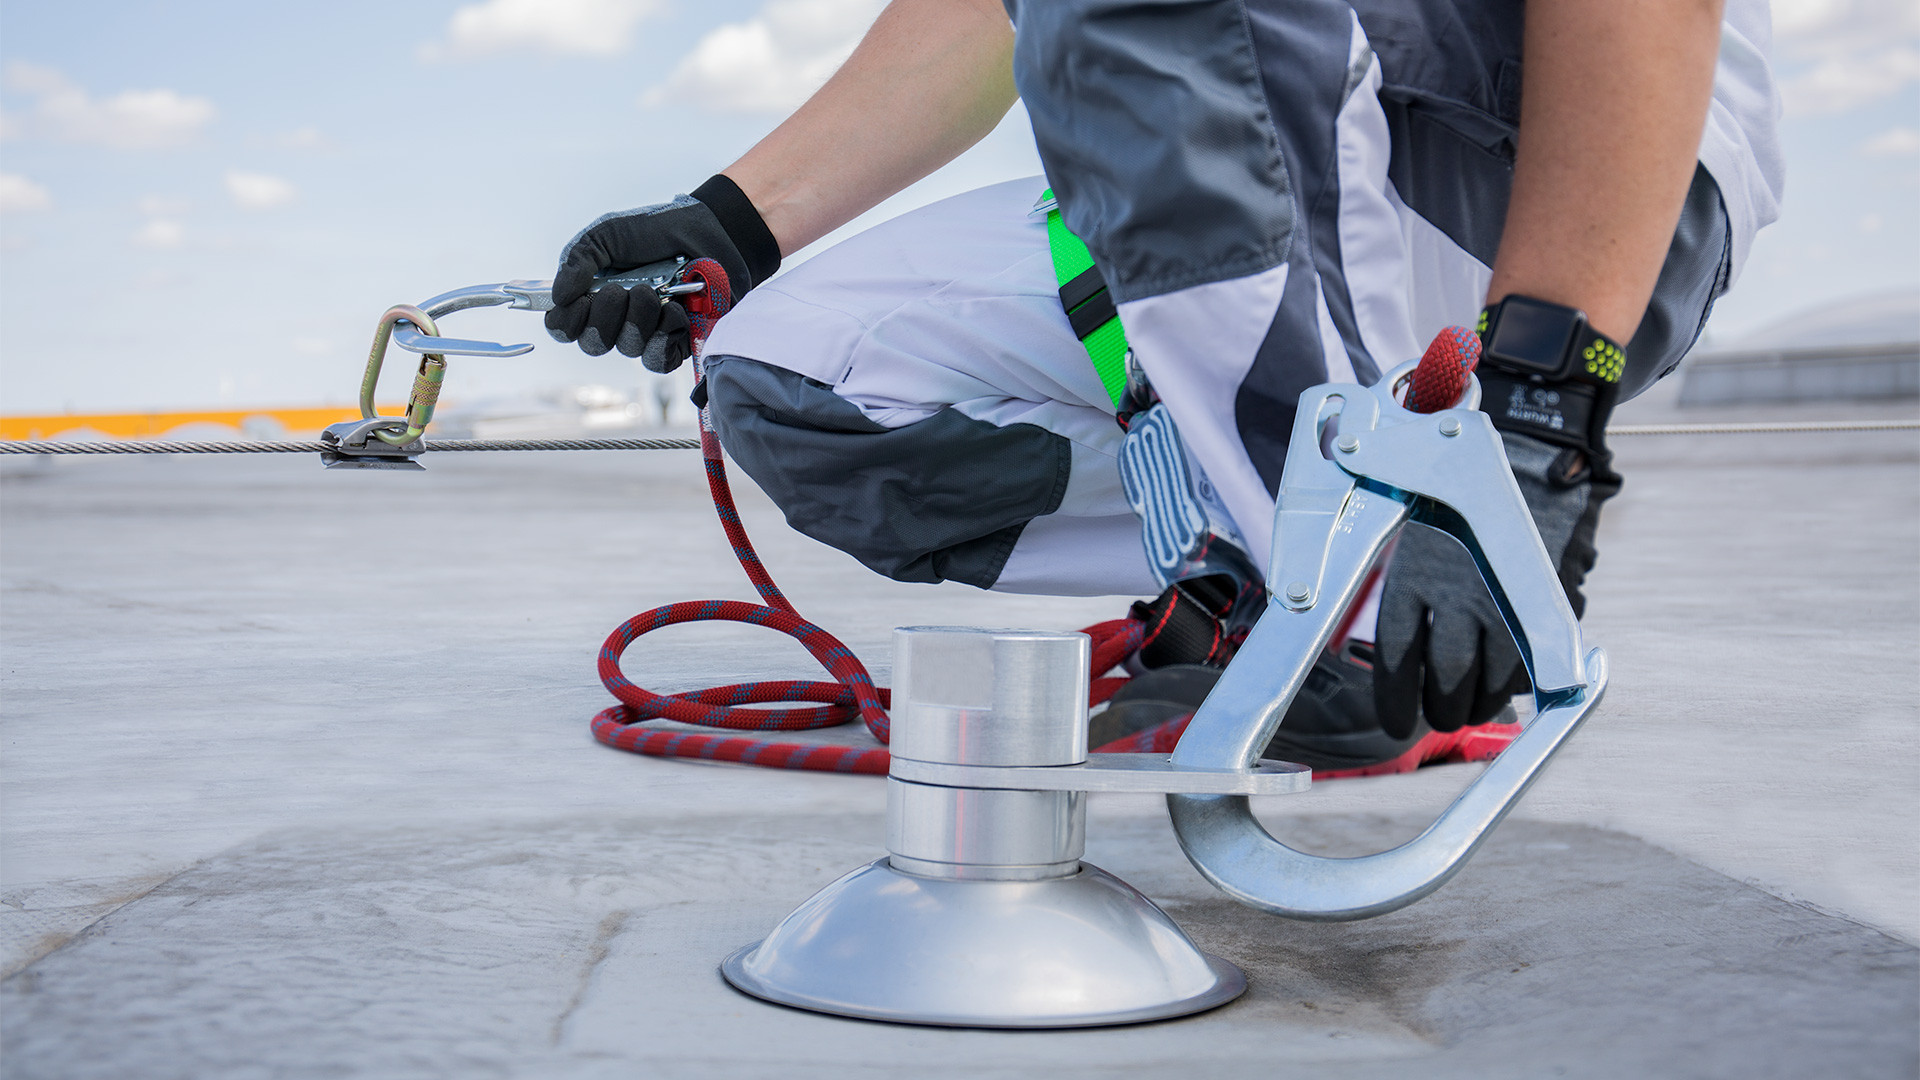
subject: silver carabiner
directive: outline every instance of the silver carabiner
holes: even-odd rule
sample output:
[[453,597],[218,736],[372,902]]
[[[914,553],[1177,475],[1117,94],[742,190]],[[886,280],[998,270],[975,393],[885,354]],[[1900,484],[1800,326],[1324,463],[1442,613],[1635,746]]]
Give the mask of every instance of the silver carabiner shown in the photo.
[[[440,294],[418,305],[432,319],[470,308],[504,305],[516,310],[547,311],[553,308],[551,280],[517,280],[472,286]],[[394,330],[393,342],[405,350],[423,354],[507,357],[522,355],[535,348],[531,343],[512,344],[439,337],[436,332],[417,327],[404,326]],[[681,257],[594,279],[597,287],[614,284],[626,288],[651,287],[663,302],[672,297],[697,293],[705,289],[704,282],[680,282],[679,277],[688,259]]]
[[[438,295],[418,305],[396,305],[383,314],[376,330],[358,397],[362,420],[356,424],[337,425],[336,442],[361,446],[368,437],[376,438],[389,447],[404,448],[417,442],[431,422],[445,374],[447,355],[510,357],[526,354],[535,347],[530,343],[512,344],[440,336],[436,320],[448,314],[470,308],[505,305],[518,310],[547,311],[553,307],[551,280],[517,280],[462,288]],[[379,417],[374,400],[389,343],[422,355],[404,417]],[[688,259],[681,257],[595,279],[598,284],[653,288],[664,304],[669,298],[704,291],[704,282],[682,282],[679,277]]]

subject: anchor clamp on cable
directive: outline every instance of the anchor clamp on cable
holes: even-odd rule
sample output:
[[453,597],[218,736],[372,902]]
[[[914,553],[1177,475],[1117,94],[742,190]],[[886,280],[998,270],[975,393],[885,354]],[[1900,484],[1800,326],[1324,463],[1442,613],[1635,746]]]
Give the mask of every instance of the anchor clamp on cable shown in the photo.
[[[455,289],[417,305],[396,305],[383,314],[377,326],[359,392],[360,420],[333,424],[322,432],[322,462],[328,467],[421,470],[417,457],[428,448],[423,436],[431,423],[445,377],[447,355],[509,358],[531,352],[532,343],[509,344],[441,336],[436,320],[456,311],[493,305],[542,312],[552,309],[551,280],[517,280]],[[705,291],[704,280],[683,280],[687,259],[681,257],[598,278],[599,283],[632,288],[644,285],[655,290],[662,302]],[[380,416],[373,402],[389,344],[421,355],[404,416]]]

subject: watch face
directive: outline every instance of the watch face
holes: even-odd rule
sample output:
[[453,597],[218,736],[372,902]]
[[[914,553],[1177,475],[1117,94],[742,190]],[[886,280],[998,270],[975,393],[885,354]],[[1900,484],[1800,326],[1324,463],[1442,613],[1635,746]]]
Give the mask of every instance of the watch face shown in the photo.
[[1550,376],[1562,375],[1568,359],[1570,346],[1584,321],[1584,316],[1576,309],[1519,298],[1509,298],[1500,308],[1485,350],[1487,357],[1513,370]]

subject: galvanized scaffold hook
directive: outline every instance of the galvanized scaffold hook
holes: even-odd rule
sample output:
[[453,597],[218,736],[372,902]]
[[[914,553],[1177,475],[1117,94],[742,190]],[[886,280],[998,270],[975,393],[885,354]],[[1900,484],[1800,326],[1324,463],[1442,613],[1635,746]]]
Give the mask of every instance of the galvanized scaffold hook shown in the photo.
[[1279,494],[1268,584],[1273,601],[1189,724],[1170,760],[1177,769],[1241,770],[1253,766],[1392,539],[1406,523],[1420,523],[1453,535],[1471,554],[1518,648],[1534,688],[1536,717],[1420,836],[1392,849],[1361,857],[1333,858],[1299,852],[1268,833],[1243,795],[1169,794],[1170,817],[1182,848],[1201,875],[1240,903],[1281,916],[1318,922],[1368,918],[1398,909],[1433,892],[1461,868],[1600,701],[1608,681],[1605,654],[1588,647],[1487,413],[1478,411],[1479,385],[1471,376],[1461,403],[1433,414],[1412,413],[1395,400],[1394,390],[1414,367],[1409,363],[1371,387],[1327,383],[1302,394]]

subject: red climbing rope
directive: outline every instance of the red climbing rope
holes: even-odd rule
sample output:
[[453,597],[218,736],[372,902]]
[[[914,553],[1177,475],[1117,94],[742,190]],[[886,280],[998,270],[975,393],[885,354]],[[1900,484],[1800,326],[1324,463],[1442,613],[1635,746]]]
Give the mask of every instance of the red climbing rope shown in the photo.
[[1430,413],[1453,407],[1465,393],[1470,375],[1474,372],[1481,354],[1480,336],[1465,328],[1456,326],[1443,329],[1431,342],[1408,382],[1404,403],[1408,411]]
[[[889,756],[883,749],[795,743],[745,736],[727,736],[643,727],[644,720],[663,719],[704,727],[759,732],[808,730],[840,725],[859,717],[880,743],[889,741],[889,691],[876,685],[858,657],[833,635],[802,618],[763,566],[740,520],[717,437],[703,417],[701,436],[702,457],[714,506],[737,559],[763,601],[694,601],[669,604],[638,615],[617,627],[602,647],[597,668],[604,685],[621,703],[597,714],[592,723],[593,736],[611,747],[650,755],[692,757],[741,762],[771,767],[882,774],[888,772]],[[640,636],[681,622],[727,620],[770,628],[794,637],[836,681],[780,680],[727,685],[679,694],[657,694],[632,683],[621,671],[620,658]],[[707,289],[685,300],[695,343],[703,342],[712,325],[731,305],[725,272],[709,258],[689,262],[684,275],[704,282]],[[1139,648],[1143,628],[1137,620],[1123,619],[1097,624],[1085,630],[1093,639],[1092,674],[1100,677]],[[1094,678],[1089,704],[1102,703],[1124,683],[1123,678]],[[750,704],[814,702],[818,704],[770,709],[744,708]]]
[[[622,703],[597,714],[591,727],[596,738],[610,746],[649,755],[697,757],[777,767],[882,774],[888,772],[889,755],[882,749],[793,743],[765,739],[645,728],[639,722],[659,718],[705,727],[764,732],[816,729],[843,724],[858,716],[879,742],[889,739],[889,691],[875,685],[865,665],[838,638],[800,617],[761,564],[737,514],[717,440],[711,431],[702,430],[702,451],[710,488],[723,527],[742,566],[765,602],[697,601],[670,604],[639,614],[616,629],[601,648],[598,665],[603,684]],[[783,680],[733,684],[680,694],[656,694],[629,681],[620,670],[621,655],[637,638],[666,626],[716,619],[766,627],[793,636],[836,681]],[[1085,630],[1094,638],[1092,671],[1107,672],[1140,646],[1142,626],[1133,619],[1100,623]],[[1125,680],[1121,678],[1094,679],[1090,704],[1104,702]],[[752,703],[817,702],[811,706],[765,709],[742,708]]]
[[[705,727],[764,732],[815,729],[843,724],[858,716],[878,741],[888,742],[890,694],[876,685],[858,657],[833,635],[802,618],[778,588],[759,559],[738,515],[716,436],[702,428],[702,454],[715,507],[736,556],[765,603],[738,601],[695,601],[670,604],[644,612],[619,626],[601,648],[598,665],[603,684],[622,703],[597,714],[591,727],[596,738],[610,746],[649,755],[695,757],[787,768],[884,774],[888,771],[889,755],[882,749],[793,743],[741,736],[732,737],[642,727],[642,720],[664,719]],[[721,619],[766,627],[793,636],[836,681],[785,680],[732,684],[681,694],[657,694],[632,683],[620,670],[621,655],[637,638],[671,624]],[[1085,630],[1094,638],[1092,669],[1097,675],[1111,669],[1139,647],[1143,627],[1137,620],[1123,619],[1098,624]],[[1125,680],[1121,678],[1094,679],[1090,704],[1104,702]],[[769,709],[742,708],[748,704],[814,702],[818,705]]]
[[[615,748],[649,755],[731,761],[778,768],[877,774],[888,773],[890,756],[884,749],[797,743],[750,736],[728,736],[644,727],[645,720],[664,719],[701,727],[759,732],[808,730],[840,725],[859,717],[879,743],[888,743],[890,697],[852,651],[830,633],[802,618],[763,566],[741,522],[730,487],[719,441],[702,413],[701,451],[713,504],[734,553],[764,603],[708,600],[673,603],[644,612],[621,624],[600,648],[598,670],[604,685],[620,702],[593,717],[594,738]],[[783,680],[730,684],[681,694],[657,694],[632,683],[619,666],[626,648],[643,635],[678,623],[719,620],[766,627],[794,637],[836,681]],[[1517,730],[1493,732],[1503,724],[1429,737],[1400,758],[1365,769],[1321,776],[1400,772],[1441,760],[1482,760],[1495,756]],[[1126,618],[1096,624],[1083,630],[1092,638],[1090,706],[1107,701],[1126,681],[1125,677],[1103,677],[1141,647],[1146,628],[1140,619]],[[711,259],[689,262],[684,276],[704,282],[707,289],[684,299],[696,352],[716,320],[730,308],[730,291],[724,271]],[[1185,714],[1098,748],[1096,752],[1170,752],[1192,717]],[[1463,360],[1456,351],[1435,349],[1422,373],[1444,365],[1449,382],[1457,365],[1470,372],[1477,355]],[[743,705],[785,703],[790,707],[758,710]]]

